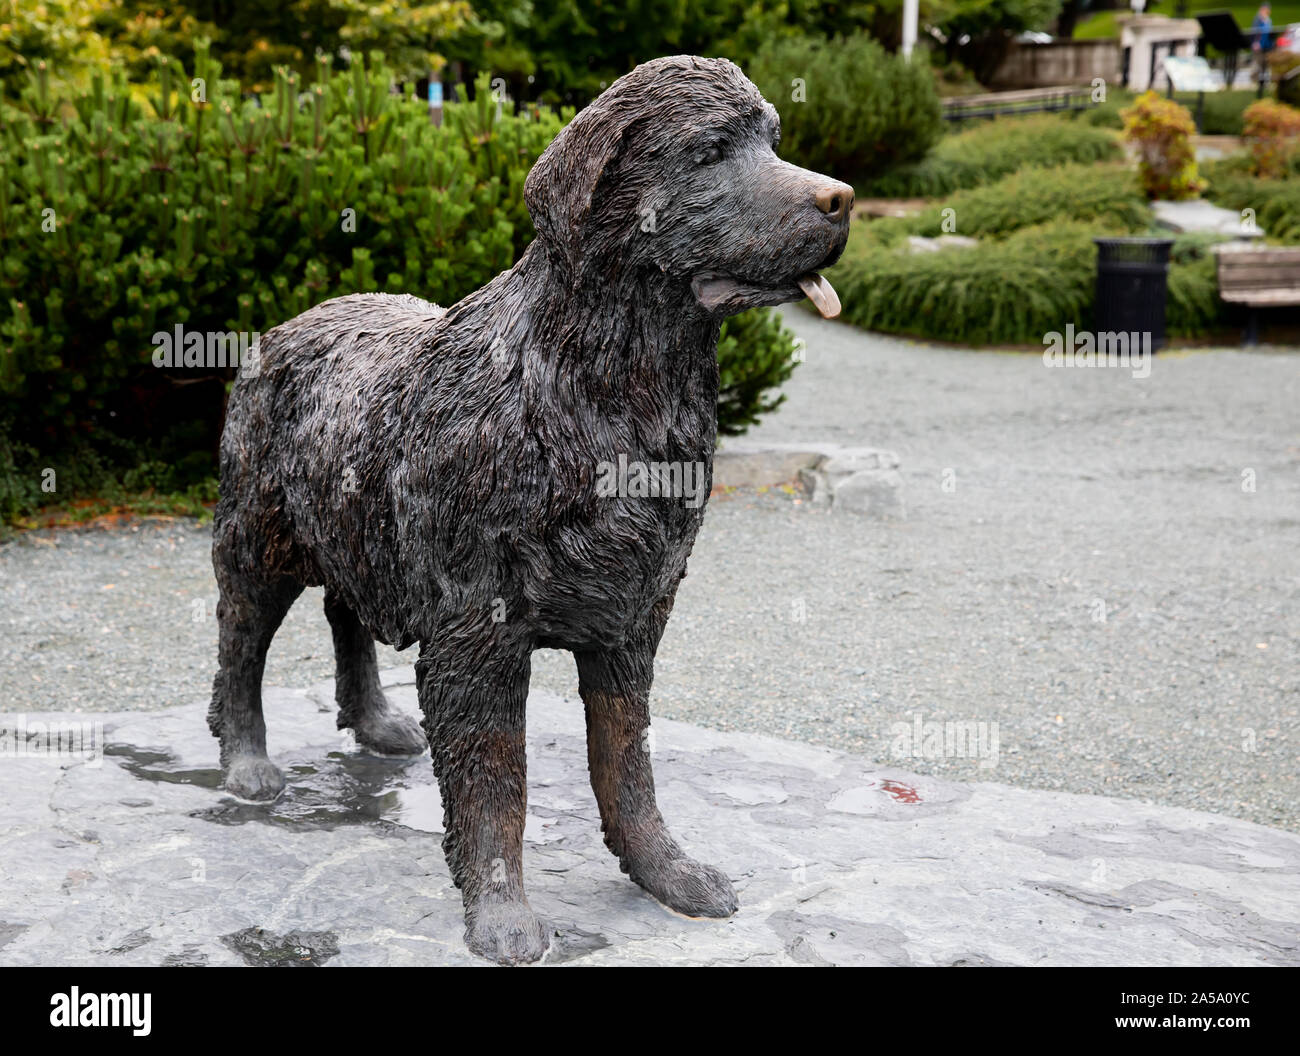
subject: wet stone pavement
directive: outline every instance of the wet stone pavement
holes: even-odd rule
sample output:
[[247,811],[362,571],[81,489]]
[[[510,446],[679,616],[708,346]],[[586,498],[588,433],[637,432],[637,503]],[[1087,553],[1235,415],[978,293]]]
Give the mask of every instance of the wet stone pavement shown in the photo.
[[[529,701],[529,802],[524,869],[533,907],[552,927],[550,964],[1059,965],[1063,964],[1300,965],[1300,836],[1238,820],[1166,806],[913,775],[830,749],[657,719],[652,740],[661,808],[687,851],[726,870],[739,890],[741,909],[730,921],[691,921],[669,913],[627,880],[601,842],[597,812],[587,779],[581,703],[536,690]],[[463,948],[461,907],[441,853],[441,807],[428,756],[403,761],[365,757],[335,728],[331,684],[265,691],[271,755],[288,774],[288,790],[273,806],[242,805],[221,793],[214,742],[198,704],[144,714],[0,715],[0,737],[9,754],[0,776],[9,822],[0,838],[0,965],[374,965],[485,964]],[[42,724],[64,721],[85,738],[82,755],[13,754],[15,744],[33,748]],[[400,706],[416,712],[412,671],[385,671],[385,684]]]

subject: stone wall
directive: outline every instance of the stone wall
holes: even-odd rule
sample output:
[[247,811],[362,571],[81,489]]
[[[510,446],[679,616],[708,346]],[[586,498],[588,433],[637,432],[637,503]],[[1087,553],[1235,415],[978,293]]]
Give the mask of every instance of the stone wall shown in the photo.
[[1112,85],[1118,84],[1120,76],[1120,46],[1116,39],[1062,40],[1047,44],[1013,43],[990,85],[1002,89],[1048,87],[1076,84],[1088,84],[1098,77]]

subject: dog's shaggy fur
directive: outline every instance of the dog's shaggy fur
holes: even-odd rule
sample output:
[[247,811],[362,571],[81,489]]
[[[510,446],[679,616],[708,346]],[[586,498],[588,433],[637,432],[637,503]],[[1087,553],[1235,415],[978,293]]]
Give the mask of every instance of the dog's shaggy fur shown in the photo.
[[[603,497],[594,484],[602,462],[701,463],[710,488],[718,387],[716,347],[722,317],[748,307],[799,299],[812,271],[836,260],[846,241],[852,189],[776,159],[777,115],[733,64],[676,56],[644,64],[615,83],[562,131],[529,173],[524,196],[539,235],[514,268],[447,310],[409,296],[357,295],[326,302],[269,332],[260,343],[260,371],[235,385],[223,438],[213,554],[219,588],[219,662],[209,718],[231,793],[253,800],[274,799],[284,780],[267,756],[259,687],[267,648],[280,621],[305,585],[323,585],[337,658],[338,724],[376,753],[413,754],[429,743],[445,809],[445,857],[465,902],[469,948],[504,963],[536,960],[546,951],[546,934],[524,897],[521,855],[525,812],[525,710],[531,651],[542,646],[573,651],[587,717],[590,771],[607,843],[631,878],[669,907],[690,915],[725,917],[736,909],[734,890],[721,872],[688,858],[669,833],[656,806],[645,734],[653,659],[704,510],[680,497]],[[377,675],[374,638],[400,648],[419,642],[416,670],[424,730],[386,704]]]

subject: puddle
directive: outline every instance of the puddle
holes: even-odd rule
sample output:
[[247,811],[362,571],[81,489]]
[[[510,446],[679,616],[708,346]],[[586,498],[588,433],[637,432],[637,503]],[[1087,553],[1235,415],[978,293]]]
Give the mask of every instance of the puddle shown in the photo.
[[[334,751],[308,761],[280,761],[286,776],[286,789],[274,803],[267,805],[246,804],[224,795],[213,806],[192,812],[191,816],[219,824],[236,825],[254,822],[300,827],[327,827],[383,822],[433,834],[443,833],[441,801],[428,758],[386,759],[365,754]],[[105,747],[105,755],[115,758],[126,771],[145,781],[198,786],[220,792],[223,778],[220,768],[196,769],[184,767],[173,753],[118,743]]]
[[221,937],[221,942],[242,957],[247,966],[321,966],[339,953],[337,937],[333,932],[293,931],[283,935],[253,927]]
[[[286,789],[276,801],[268,805],[253,805],[225,797],[215,806],[195,813],[195,817],[221,824],[235,825],[258,822],[298,827],[327,827],[385,822],[430,833],[442,833],[441,804],[428,759],[386,759],[360,754],[332,752],[322,759],[307,763],[290,764],[286,769]],[[428,784],[414,784],[415,768],[423,765]]]
[[392,799],[387,805],[388,811],[384,815],[385,819],[406,827],[434,834],[444,833],[442,803],[436,782],[428,785],[422,785],[393,789]]
[[168,752],[141,748],[128,744],[115,743],[105,746],[104,756],[117,758],[123,767],[134,776],[148,781],[195,785],[213,789],[221,788],[222,776],[219,769],[203,769],[193,770],[176,768],[176,756]]

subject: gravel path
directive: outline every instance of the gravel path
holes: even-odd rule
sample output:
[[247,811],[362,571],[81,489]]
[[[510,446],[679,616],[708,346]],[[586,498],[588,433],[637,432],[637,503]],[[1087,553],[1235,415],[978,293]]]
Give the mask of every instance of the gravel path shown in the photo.
[[[786,494],[738,495],[713,500],[657,664],[656,712],[720,729],[745,729],[829,745],[944,777],[1155,800],[1300,830],[1297,646],[1300,635],[1300,362],[1293,352],[1201,351],[1160,356],[1144,381],[1115,370],[1046,369],[1038,356],[934,348],[867,334],[793,310],[786,315],[807,343],[807,359],[787,386],[788,402],[747,439],[885,446],[901,455],[908,520],[889,524],[815,510]],[[207,697],[215,662],[214,597],[206,528],[183,522],[153,522],[123,529],[30,535],[0,548],[0,710],[151,709]],[[272,647],[267,683],[299,687],[330,675],[333,665],[318,590],[294,608]],[[920,721],[981,722],[998,733],[997,759],[897,757],[896,735]],[[576,697],[576,677],[567,654],[538,653],[533,684]],[[384,649],[380,666],[414,660]],[[1255,491],[1242,490],[1245,471],[1253,471]]]

